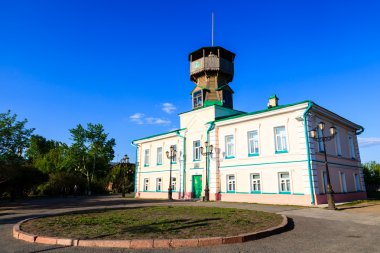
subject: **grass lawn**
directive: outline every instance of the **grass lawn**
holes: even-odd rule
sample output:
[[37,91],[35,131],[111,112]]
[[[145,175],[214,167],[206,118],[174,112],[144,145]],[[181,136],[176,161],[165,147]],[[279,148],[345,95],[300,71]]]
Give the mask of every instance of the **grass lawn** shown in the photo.
[[281,215],[257,211],[226,208],[202,207],[176,206],[152,206],[150,207],[128,208],[121,210],[106,210],[82,213],[74,213],[35,219],[26,222],[22,224],[21,229],[25,231],[38,235],[67,237],[77,239],[125,239],[148,238],[195,238],[215,236],[226,236],[261,230],[280,224],[282,220]]

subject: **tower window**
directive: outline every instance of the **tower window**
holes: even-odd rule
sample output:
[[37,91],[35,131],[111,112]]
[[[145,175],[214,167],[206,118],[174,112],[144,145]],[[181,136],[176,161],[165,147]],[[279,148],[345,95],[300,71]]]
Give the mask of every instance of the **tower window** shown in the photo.
[[197,91],[193,93],[193,108],[201,107],[203,105],[202,102],[202,91]]

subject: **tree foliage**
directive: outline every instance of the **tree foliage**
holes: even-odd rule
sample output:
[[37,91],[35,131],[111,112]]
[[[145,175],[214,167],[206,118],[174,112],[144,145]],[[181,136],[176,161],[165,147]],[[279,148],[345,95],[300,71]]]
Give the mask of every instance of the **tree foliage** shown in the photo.
[[363,168],[364,178],[366,185],[380,185],[380,164],[379,164],[374,161],[373,161],[363,164]]

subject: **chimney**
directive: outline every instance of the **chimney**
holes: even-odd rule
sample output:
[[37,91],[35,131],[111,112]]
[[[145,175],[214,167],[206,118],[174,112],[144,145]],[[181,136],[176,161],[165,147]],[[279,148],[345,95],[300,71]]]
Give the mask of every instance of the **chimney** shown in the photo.
[[279,98],[275,95],[277,94],[275,94],[269,97],[268,105],[268,109],[269,108],[277,107],[278,106],[278,102]]

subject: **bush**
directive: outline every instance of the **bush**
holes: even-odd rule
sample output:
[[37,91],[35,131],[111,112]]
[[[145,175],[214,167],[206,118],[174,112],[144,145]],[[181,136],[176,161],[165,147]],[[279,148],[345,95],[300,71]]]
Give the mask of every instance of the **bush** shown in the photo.
[[82,177],[76,174],[67,172],[57,172],[53,174],[50,174],[48,182],[42,185],[38,186],[36,193],[39,195],[56,196],[63,196],[81,194],[85,194],[86,184],[86,180]]

